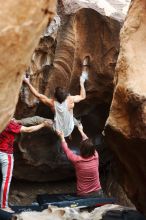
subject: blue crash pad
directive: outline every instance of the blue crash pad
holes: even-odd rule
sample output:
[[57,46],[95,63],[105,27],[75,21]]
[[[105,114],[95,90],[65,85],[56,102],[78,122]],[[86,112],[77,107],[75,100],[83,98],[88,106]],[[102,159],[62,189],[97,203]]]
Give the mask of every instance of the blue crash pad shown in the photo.
[[38,205],[29,205],[27,206],[11,206],[11,209],[16,213],[26,212],[33,211],[42,211],[42,208]]
[[12,213],[7,212],[0,209],[0,220],[11,220],[12,216]]
[[44,195],[38,195],[37,197],[37,201],[42,208],[47,208],[48,205],[51,205],[61,207],[94,207],[101,206],[107,204],[112,204],[116,203],[116,199],[112,198],[108,198],[104,197],[105,198],[97,197],[92,197],[94,196],[88,197],[90,196],[86,197],[78,196],[75,194],[50,194],[52,195],[46,194],[42,194]]

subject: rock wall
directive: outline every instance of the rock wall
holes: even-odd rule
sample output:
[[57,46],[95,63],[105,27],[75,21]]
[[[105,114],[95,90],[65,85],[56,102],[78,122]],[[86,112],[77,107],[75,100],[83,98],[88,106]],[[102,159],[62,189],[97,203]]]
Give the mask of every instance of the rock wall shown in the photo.
[[9,0],[7,1],[1,1],[0,22],[0,61],[0,95],[1,93],[0,102],[0,131],[4,128],[12,116],[13,116],[18,99],[18,97],[22,81],[24,71],[27,67],[30,62],[30,59],[34,49],[38,43],[38,41],[43,30],[56,11],[56,1],[52,0],[40,0],[36,2],[28,0],[24,1],[20,0],[16,1]]
[[134,0],[130,8],[127,18],[121,31],[120,38],[121,45],[120,48],[120,52],[116,68],[115,83],[115,89],[109,116],[106,125],[106,136],[111,148],[115,155],[115,162],[113,166],[117,179],[124,189],[128,196],[140,211],[146,214],[146,190],[145,186],[146,178],[146,171],[145,173],[146,165],[146,125],[146,72],[145,74],[146,64],[145,60],[146,52],[146,2],[143,0]]
[[129,9],[130,0],[116,0],[118,1],[112,0],[75,0],[71,0],[73,1],[67,0],[62,0],[66,14],[76,13],[79,9],[85,8],[89,8],[93,9],[99,13],[104,16],[110,17],[117,20],[122,22],[124,19],[127,13],[128,7]]
[[[53,96],[55,87],[60,85],[66,87],[71,94],[79,94],[79,79],[82,67],[82,61],[85,55],[89,55],[91,59],[91,66],[89,76],[89,80],[86,85],[87,99],[76,106],[75,111],[76,117],[82,117],[82,121],[89,136],[96,138],[97,132],[102,130],[108,113],[110,103],[112,98],[114,70],[117,59],[119,47],[119,38],[120,24],[116,21],[98,14],[94,9],[81,9],[75,14],[67,15],[60,9],[61,25],[56,36],[52,41],[55,52],[53,62],[51,65],[38,65],[35,71],[29,72],[31,82],[38,91],[48,96]],[[40,176],[39,181],[57,180],[71,177],[73,175],[72,168],[64,155],[60,153],[60,148],[57,142],[57,137],[50,132],[49,135],[47,128],[35,134],[26,135],[18,142],[19,149],[16,153],[16,165],[14,175],[17,178],[38,181],[38,175]],[[54,118],[49,108],[49,107],[43,105],[27,90],[29,89],[24,86],[22,90],[16,111],[16,118],[28,117],[29,116],[38,115],[49,118],[50,117]],[[78,146],[81,139],[78,134],[74,133],[73,136],[73,142],[69,144],[76,150],[75,146]],[[39,52],[33,62],[37,64],[37,60],[43,56],[43,49],[40,50],[40,42],[34,53]],[[52,36],[45,37],[47,44],[47,53],[49,54],[50,49],[49,47]],[[29,166],[30,173],[27,173],[28,167]]]

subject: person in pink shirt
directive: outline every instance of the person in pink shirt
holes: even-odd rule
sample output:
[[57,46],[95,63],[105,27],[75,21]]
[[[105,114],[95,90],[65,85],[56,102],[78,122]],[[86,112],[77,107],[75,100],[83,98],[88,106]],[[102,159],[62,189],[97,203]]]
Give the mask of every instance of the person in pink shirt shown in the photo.
[[60,136],[61,142],[61,146],[67,157],[73,164],[75,170],[77,181],[77,195],[82,196],[99,196],[99,197],[103,196],[103,193],[101,187],[99,176],[99,157],[94,145],[93,144],[90,138],[82,141],[80,147],[80,155],[76,155],[73,151],[69,149],[67,142],[65,140],[64,135],[62,131],[57,131],[58,135]]

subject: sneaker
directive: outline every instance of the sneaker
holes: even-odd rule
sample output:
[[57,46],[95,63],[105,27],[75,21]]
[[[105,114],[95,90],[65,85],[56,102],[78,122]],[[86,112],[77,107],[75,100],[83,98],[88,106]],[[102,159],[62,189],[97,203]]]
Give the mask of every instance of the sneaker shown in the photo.
[[7,208],[1,208],[1,210],[11,213],[15,213],[14,212],[10,207],[5,207]]

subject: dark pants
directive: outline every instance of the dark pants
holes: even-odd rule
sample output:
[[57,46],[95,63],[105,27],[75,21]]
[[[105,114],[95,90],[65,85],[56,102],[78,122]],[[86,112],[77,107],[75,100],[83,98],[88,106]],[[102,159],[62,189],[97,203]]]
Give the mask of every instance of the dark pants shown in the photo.
[[41,123],[42,123],[47,120],[48,122],[49,124],[50,122],[50,127],[52,127],[53,123],[54,122],[50,119],[45,118],[38,116],[32,116],[34,117],[29,117],[21,119],[22,120],[18,120],[16,121],[24,126],[32,126],[37,125]]

